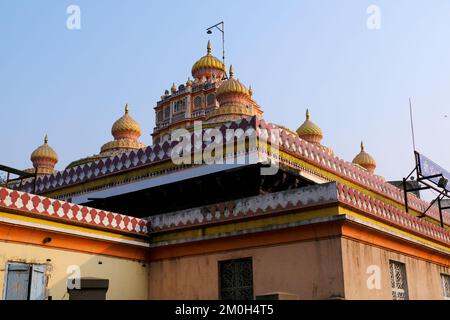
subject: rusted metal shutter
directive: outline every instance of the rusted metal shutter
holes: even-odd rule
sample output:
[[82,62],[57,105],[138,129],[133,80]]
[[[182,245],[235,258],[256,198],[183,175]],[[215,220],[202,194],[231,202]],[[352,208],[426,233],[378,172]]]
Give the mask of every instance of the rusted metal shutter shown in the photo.
[[7,300],[27,300],[29,291],[30,271],[30,266],[26,264],[18,263],[7,263],[7,270],[6,287],[4,299]]

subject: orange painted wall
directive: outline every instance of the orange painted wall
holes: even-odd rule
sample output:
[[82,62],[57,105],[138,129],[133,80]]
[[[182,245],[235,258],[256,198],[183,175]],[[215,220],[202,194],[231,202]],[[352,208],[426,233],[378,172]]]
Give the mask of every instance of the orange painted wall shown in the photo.
[[[346,299],[383,299],[392,300],[389,266],[389,260],[401,262],[405,264],[410,299],[443,299],[443,294],[440,273],[450,274],[450,268],[415,257],[404,254],[391,250],[386,249],[349,239],[342,239],[344,273],[345,293]],[[379,289],[375,288],[369,289],[367,281],[371,273],[367,273],[369,266],[376,266],[380,269],[381,285]]]
[[294,294],[303,299],[325,299],[335,296],[342,296],[344,293],[342,273],[341,243],[339,237],[314,241],[308,241],[246,249],[227,251],[218,253],[204,254],[155,261],[150,264],[149,289],[149,299],[219,299],[218,262],[224,260],[249,257],[253,257],[254,295],[260,295],[275,292],[286,292]]

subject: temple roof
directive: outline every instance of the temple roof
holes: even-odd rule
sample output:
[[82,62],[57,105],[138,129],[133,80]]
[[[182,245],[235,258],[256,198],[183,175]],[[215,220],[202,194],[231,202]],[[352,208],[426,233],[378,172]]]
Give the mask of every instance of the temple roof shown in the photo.
[[[386,182],[382,178],[337,157],[324,150],[321,145],[312,144],[282,129],[278,140],[280,151],[287,152],[290,156],[283,156],[278,160],[298,170],[305,171],[329,181],[338,180],[350,185],[359,187],[373,194],[377,194],[384,201],[396,202],[398,207],[404,206],[404,195],[402,190]],[[157,144],[93,162],[85,164],[56,173],[37,178],[37,192],[42,193],[54,192],[60,189],[59,194],[63,195],[66,187],[78,185],[82,186],[91,179],[99,180],[104,177],[116,176],[122,172],[129,172],[134,169],[139,173],[144,168],[159,165],[163,162],[171,163],[175,166],[171,160],[171,151],[177,143],[176,141],[166,141]],[[257,134],[260,139],[267,139],[270,144],[272,140],[270,133],[272,129],[280,129],[279,127],[256,117],[223,123],[217,128],[223,133],[230,128],[246,130],[252,128],[257,130]],[[410,209],[422,213],[430,204],[412,195],[408,195]],[[426,215],[439,222],[439,213],[437,208],[431,207]],[[144,172],[141,177],[133,177],[134,182],[140,179],[150,179],[154,176]],[[21,190],[33,190],[33,185],[31,181],[21,186]],[[129,173],[123,182],[117,178],[114,186],[129,182]],[[450,226],[450,215],[444,212],[444,222]],[[74,191],[80,195],[81,191]],[[263,148],[258,152],[264,152]],[[67,198],[72,196],[68,193]],[[105,188],[111,187],[108,184]]]

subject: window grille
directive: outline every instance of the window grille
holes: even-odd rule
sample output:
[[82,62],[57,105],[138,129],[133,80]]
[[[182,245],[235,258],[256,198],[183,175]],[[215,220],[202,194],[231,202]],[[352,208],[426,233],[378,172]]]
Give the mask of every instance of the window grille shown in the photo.
[[390,276],[392,292],[392,296],[394,300],[409,300],[408,293],[407,278],[406,273],[406,269],[405,264],[399,262],[393,261],[389,261],[390,272]]
[[441,274],[442,287],[443,291],[443,297],[448,300],[450,300],[450,275],[445,274]]
[[168,119],[170,116],[170,107],[166,107],[164,110],[164,119]]
[[203,100],[201,96],[196,96],[194,99],[194,108],[197,109],[202,107]]
[[253,300],[253,275],[252,258],[246,258],[244,259],[231,260],[219,262],[220,292],[220,298],[224,300]]
[[207,105],[210,106],[215,105],[216,103],[216,99],[214,94],[209,94],[207,97]]

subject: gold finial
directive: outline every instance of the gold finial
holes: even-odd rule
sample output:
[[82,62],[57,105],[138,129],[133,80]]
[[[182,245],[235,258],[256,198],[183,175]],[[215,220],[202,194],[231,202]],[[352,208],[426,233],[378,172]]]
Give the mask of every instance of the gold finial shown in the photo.
[[234,75],[233,66],[231,65],[230,64],[229,73],[230,78],[233,78]]
[[248,89],[250,97],[253,95],[253,91],[251,85],[249,87],[249,91]]
[[48,135],[46,134],[44,138],[44,144],[47,144],[48,142]]
[[360,146],[361,147],[361,151],[364,151],[364,145],[362,140]]
[[211,44],[209,40],[208,39],[207,50],[207,54],[210,55],[212,50]]
[[125,114],[128,114],[129,110],[128,103],[126,103],[125,110]]
[[309,120],[310,118],[310,114],[309,109],[306,109],[306,120]]

